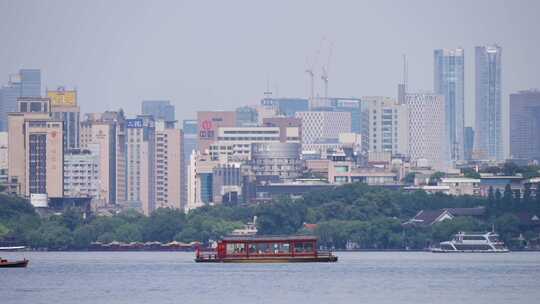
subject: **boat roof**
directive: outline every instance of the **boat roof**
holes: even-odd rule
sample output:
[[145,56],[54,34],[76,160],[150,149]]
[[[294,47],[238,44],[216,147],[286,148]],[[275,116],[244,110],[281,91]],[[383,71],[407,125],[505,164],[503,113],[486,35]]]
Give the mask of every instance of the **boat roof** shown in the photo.
[[221,239],[224,241],[278,241],[301,240],[317,240],[317,236],[307,235],[295,235],[291,236],[277,235],[261,235],[235,236],[229,235],[231,236],[226,236]]

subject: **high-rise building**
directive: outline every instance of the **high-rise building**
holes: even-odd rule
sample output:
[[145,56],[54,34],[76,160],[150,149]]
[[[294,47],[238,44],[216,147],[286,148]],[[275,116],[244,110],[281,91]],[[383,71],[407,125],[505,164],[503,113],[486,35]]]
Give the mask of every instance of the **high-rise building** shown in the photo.
[[275,127],[219,127],[217,139],[210,147],[209,152],[213,160],[220,160],[224,162],[233,161],[245,161],[251,159],[251,145],[254,143],[272,143],[287,142],[300,143],[300,126],[293,126],[285,128]]
[[213,201],[213,172],[215,167],[219,166],[219,161],[212,160],[208,154],[204,154],[199,151],[196,151],[190,155],[190,161],[188,179],[188,194],[187,203],[184,209],[187,211],[203,206],[211,204]]
[[408,105],[409,121],[409,155],[412,161],[427,160],[431,167],[440,169],[448,167],[448,157],[446,143],[446,130],[444,97],[440,95],[428,93],[406,94],[406,104]]
[[455,49],[438,49],[434,51],[434,93],[444,96],[445,102],[446,127],[449,152],[451,160],[456,161],[464,159],[464,108],[464,50],[460,48]]
[[527,160],[536,160],[540,161],[540,138],[539,134],[540,128],[540,90],[528,90],[510,94],[510,154],[511,158]]
[[99,168],[99,162],[98,147],[96,146],[90,150],[70,149],[64,156],[64,196],[69,197],[79,197],[98,198],[100,189]]
[[127,147],[127,202],[140,207],[145,215],[148,215],[156,209],[156,198],[155,194],[156,190],[155,177],[156,169],[155,165],[156,139],[155,121],[151,115],[140,115],[135,119],[126,119]]
[[74,90],[66,90],[62,87],[60,87],[56,90],[47,90],[47,97],[51,99],[51,110],[53,118],[59,120],[63,120],[64,136],[64,150],[67,151],[71,149],[78,149],[80,141],[80,109],[77,103],[77,92]]
[[204,153],[214,141],[217,137],[217,132],[220,127],[234,127],[236,124],[236,111],[197,111],[198,133],[198,140],[197,144],[200,151]]
[[369,121],[368,141],[369,145],[367,150],[372,153],[385,152],[389,152],[393,155],[408,155],[409,139],[409,128],[408,123],[409,117],[407,105],[397,103],[394,99],[387,97],[369,97],[362,100],[368,103]]
[[252,152],[252,161],[251,161],[253,172],[257,178],[267,179],[271,180],[275,179],[283,181],[292,181],[300,175],[302,170],[302,163],[300,159],[301,146],[300,143],[255,143],[251,145]]
[[175,107],[167,100],[146,100],[142,102],[142,115],[151,115],[156,120],[175,121]]
[[11,112],[8,117],[8,152],[9,166],[8,170],[10,191],[26,197],[36,194],[44,194],[51,198],[63,198],[63,165],[64,159],[63,147],[62,122],[50,118],[50,100],[46,98],[21,98],[18,102],[18,112]]
[[99,155],[100,189],[98,198],[109,204],[126,201],[126,162],[125,164],[126,138],[125,129],[126,125],[125,118],[122,110],[117,112],[91,113],[85,115],[85,120],[81,122],[80,129],[80,145],[82,149],[91,149],[95,144],[98,147],[95,152]]
[[469,161],[473,159],[472,154],[473,156],[474,140],[474,129],[471,127],[465,127],[464,136],[464,160]]
[[8,84],[0,88],[0,131],[7,131],[8,127],[7,125],[8,113],[17,111],[17,99],[21,97],[41,97],[41,72],[37,69],[21,69],[18,74],[10,75]]
[[179,209],[183,208],[183,203],[185,194],[183,185],[184,183],[182,179],[184,170],[183,153],[182,138],[183,138],[181,129],[176,128],[175,122],[159,120],[156,121],[155,140],[155,196],[156,208],[166,208]]
[[502,109],[501,86],[501,60],[502,48],[497,45],[492,45],[488,46],[480,46],[476,47],[475,69],[475,82],[476,88],[475,113],[476,117],[475,136],[475,153],[479,158],[486,159],[499,160],[504,159],[502,137]]
[[305,112],[297,112],[296,117],[301,119],[302,127],[302,144],[305,145],[314,143],[319,140],[332,139],[338,139],[340,133],[351,133],[351,112],[323,111],[307,111]]
[[183,173],[182,178],[183,190],[185,195],[182,198],[182,206],[186,206],[187,202],[188,184],[188,177],[190,157],[194,151],[198,150],[197,145],[197,120],[184,120],[182,130],[183,137],[182,141],[183,153]]

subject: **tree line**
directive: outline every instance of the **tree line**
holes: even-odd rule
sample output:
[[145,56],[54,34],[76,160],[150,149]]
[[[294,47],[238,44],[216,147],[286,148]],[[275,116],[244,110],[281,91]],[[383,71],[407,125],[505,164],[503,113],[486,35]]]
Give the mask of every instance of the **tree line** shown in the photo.
[[[422,249],[433,243],[449,239],[451,235],[459,231],[491,230],[492,224],[508,244],[513,244],[519,234],[531,239],[538,235],[531,227],[524,227],[515,216],[517,212],[540,212],[540,193],[525,189],[525,193],[519,195],[508,186],[504,192],[490,190],[487,198],[468,196],[453,196],[442,194],[428,194],[422,191],[411,193],[360,184],[349,184],[325,191],[315,191],[307,194],[302,198],[293,200],[287,197],[279,198],[271,202],[255,205],[223,205],[201,207],[186,214],[181,211],[170,209],[158,209],[147,217],[133,210],[128,210],[112,216],[84,216],[80,209],[71,207],[60,214],[41,218],[26,200],[0,194],[0,243],[22,244],[37,248],[45,248],[50,250],[85,249],[93,242],[143,242],[152,241],[169,242],[174,240],[184,242],[217,240],[257,216],[257,226],[260,234],[284,234],[311,233],[320,237],[320,244],[329,248],[345,248],[350,245],[364,249]],[[485,206],[488,212],[485,218],[481,219],[463,217],[426,227],[405,226],[401,225],[421,210]],[[304,223],[317,224],[315,230],[306,230]]]

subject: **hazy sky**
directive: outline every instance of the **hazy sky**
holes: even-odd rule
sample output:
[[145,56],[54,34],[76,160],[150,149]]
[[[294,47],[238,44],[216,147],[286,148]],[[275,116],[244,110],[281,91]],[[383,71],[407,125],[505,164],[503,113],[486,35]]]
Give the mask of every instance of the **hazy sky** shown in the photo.
[[[325,42],[316,70],[320,75],[320,65],[328,61],[329,42],[333,43],[329,72],[329,91],[331,96],[396,95],[396,85],[401,79],[401,54],[406,53],[409,59],[409,86],[411,90],[433,90],[433,48],[465,47],[467,124],[472,124],[474,95],[474,46],[496,42],[503,47],[503,102],[507,104],[509,92],[540,86],[540,1],[276,1],[40,1],[0,0],[0,83],[7,83],[7,75],[23,68],[42,68],[44,89],[61,85],[78,88],[80,105],[84,112],[123,108],[130,114],[138,113],[142,99],[169,99],[175,104],[178,119],[193,118],[196,110],[231,109],[238,105],[258,103],[269,82],[270,88],[280,96],[308,96],[309,82],[305,71],[307,58],[313,58],[324,36]],[[317,91],[323,95],[319,76],[317,80]]]

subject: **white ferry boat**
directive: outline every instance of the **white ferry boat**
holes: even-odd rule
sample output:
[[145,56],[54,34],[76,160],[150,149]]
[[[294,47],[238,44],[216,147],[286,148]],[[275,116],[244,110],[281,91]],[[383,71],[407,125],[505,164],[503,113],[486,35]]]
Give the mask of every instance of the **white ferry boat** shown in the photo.
[[439,248],[431,248],[431,251],[435,253],[451,253],[455,252],[478,253],[502,253],[509,252],[509,249],[505,247],[504,243],[500,241],[497,234],[493,232],[471,234],[467,234],[463,232],[460,232],[454,236],[454,238],[450,241],[441,242]]

